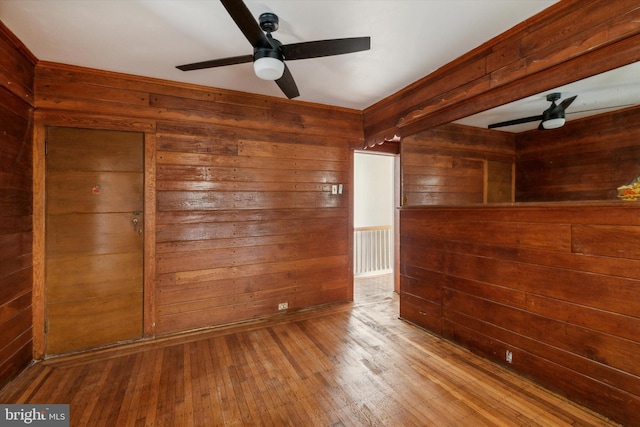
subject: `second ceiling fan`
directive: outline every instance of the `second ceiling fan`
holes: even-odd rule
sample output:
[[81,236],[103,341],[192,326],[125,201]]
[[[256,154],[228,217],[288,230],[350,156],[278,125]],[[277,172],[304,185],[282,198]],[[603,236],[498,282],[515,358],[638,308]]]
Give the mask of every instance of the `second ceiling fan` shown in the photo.
[[563,126],[565,122],[565,111],[577,97],[577,95],[563,100],[558,106],[555,102],[561,99],[561,93],[557,92],[547,95],[546,99],[552,103],[551,106],[540,115],[527,117],[491,124],[487,127],[490,129],[514,125],[531,122],[540,121],[539,130],[554,129]]
[[257,76],[266,80],[275,80],[282,91],[289,99],[299,96],[299,92],[293,76],[284,61],[291,60],[305,59],[351,53],[370,49],[370,37],[361,37],[323,40],[290,44],[284,45],[272,37],[272,33],[278,29],[279,21],[277,15],[270,13],[264,13],[260,15],[258,23],[242,0],[221,0],[228,13],[253,47],[253,54],[211,60],[177,66],[181,70],[186,71],[210,68],[252,62]]

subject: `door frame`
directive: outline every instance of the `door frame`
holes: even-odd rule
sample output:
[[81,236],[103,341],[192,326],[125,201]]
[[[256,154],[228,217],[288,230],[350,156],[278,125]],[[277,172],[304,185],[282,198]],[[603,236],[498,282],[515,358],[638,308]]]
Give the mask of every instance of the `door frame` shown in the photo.
[[[374,155],[385,155],[393,158],[393,201],[394,205],[393,224],[393,242],[394,246],[393,251],[394,256],[393,263],[394,292],[400,294],[400,234],[399,209],[402,205],[401,194],[401,172],[400,153],[393,150],[386,151],[382,150],[367,151],[366,149],[355,149],[350,151],[352,152],[350,161],[351,167],[351,183],[350,188],[353,189],[350,202],[350,233],[351,239],[349,244],[351,257],[350,264],[352,271],[355,253],[353,240],[354,230],[353,225],[355,221],[355,153]],[[351,271],[352,279],[354,275]]]
[[37,110],[34,115],[33,145],[33,240],[32,244],[33,266],[32,310],[33,320],[33,360],[41,360],[46,357],[45,336],[46,303],[45,298],[45,202],[46,198],[45,177],[45,144],[47,127],[62,127],[139,132],[144,134],[144,218],[143,235],[144,239],[143,252],[143,333],[142,339],[154,338],[155,334],[156,315],[155,304],[155,253],[156,211],[156,148],[155,121],[138,120],[133,122],[125,119],[121,121],[107,120],[100,117],[59,114]]

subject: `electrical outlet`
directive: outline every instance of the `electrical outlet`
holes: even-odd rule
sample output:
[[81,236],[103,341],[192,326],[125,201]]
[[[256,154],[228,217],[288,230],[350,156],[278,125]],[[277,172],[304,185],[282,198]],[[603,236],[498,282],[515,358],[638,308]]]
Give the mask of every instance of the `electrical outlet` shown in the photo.
[[288,308],[288,302],[278,303],[278,310],[287,310]]
[[506,356],[505,358],[507,363],[512,363],[513,357],[512,351],[506,350]]

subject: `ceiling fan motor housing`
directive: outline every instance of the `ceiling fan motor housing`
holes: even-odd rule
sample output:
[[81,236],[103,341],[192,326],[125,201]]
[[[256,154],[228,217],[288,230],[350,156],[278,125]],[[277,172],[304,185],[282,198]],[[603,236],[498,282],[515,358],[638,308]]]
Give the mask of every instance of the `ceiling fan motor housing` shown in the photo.
[[279,48],[254,48],[254,61],[255,61],[261,58],[274,58],[283,61],[284,57]]
[[254,61],[263,58],[274,58],[283,61],[284,59],[281,48],[282,44],[277,40],[272,37],[271,33],[276,31],[279,27],[279,19],[277,15],[266,11],[259,16],[259,26],[266,33],[266,37],[272,48],[258,47],[254,47]]
[[561,98],[561,93],[557,92],[553,93],[547,95],[546,99],[552,103],[548,109],[543,112],[543,122],[553,119],[565,118],[565,113],[564,108],[557,106],[555,102]]
[[265,12],[267,13],[262,13],[259,17],[259,25],[262,30],[267,33],[275,32],[279,27],[279,19],[277,15],[273,13]]
[[559,92],[553,92],[555,93],[551,93],[546,96],[547,101],[554,102],[560,99],[561,97],[561,93]]
[[281,62],[285,59],[281,49],[282,44],[276,39],[272,37],[270,33],[267,33],[267,39],[272,47],[254,47],[254,61],[261,58],[267,57],[279,59]]

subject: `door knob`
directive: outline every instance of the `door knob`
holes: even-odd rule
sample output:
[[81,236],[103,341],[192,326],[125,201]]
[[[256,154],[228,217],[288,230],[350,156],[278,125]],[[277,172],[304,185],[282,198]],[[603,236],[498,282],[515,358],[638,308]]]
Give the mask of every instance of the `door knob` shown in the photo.
[[[140,226],[138,226],[139,220],[137,217],[133,217],[132,220],[134,231],[135,233],[136,231],[138,235],[142,235],[143,232],[141,223]],[[141,212],[140,211],[136,211],[132,213],[137,216],[141,214]]]
[[140,235],[142,234],[142,227],[138,227],[138,222],[139,222],[138,218],[133,218],[132,220],[134,231],[135,232]]

